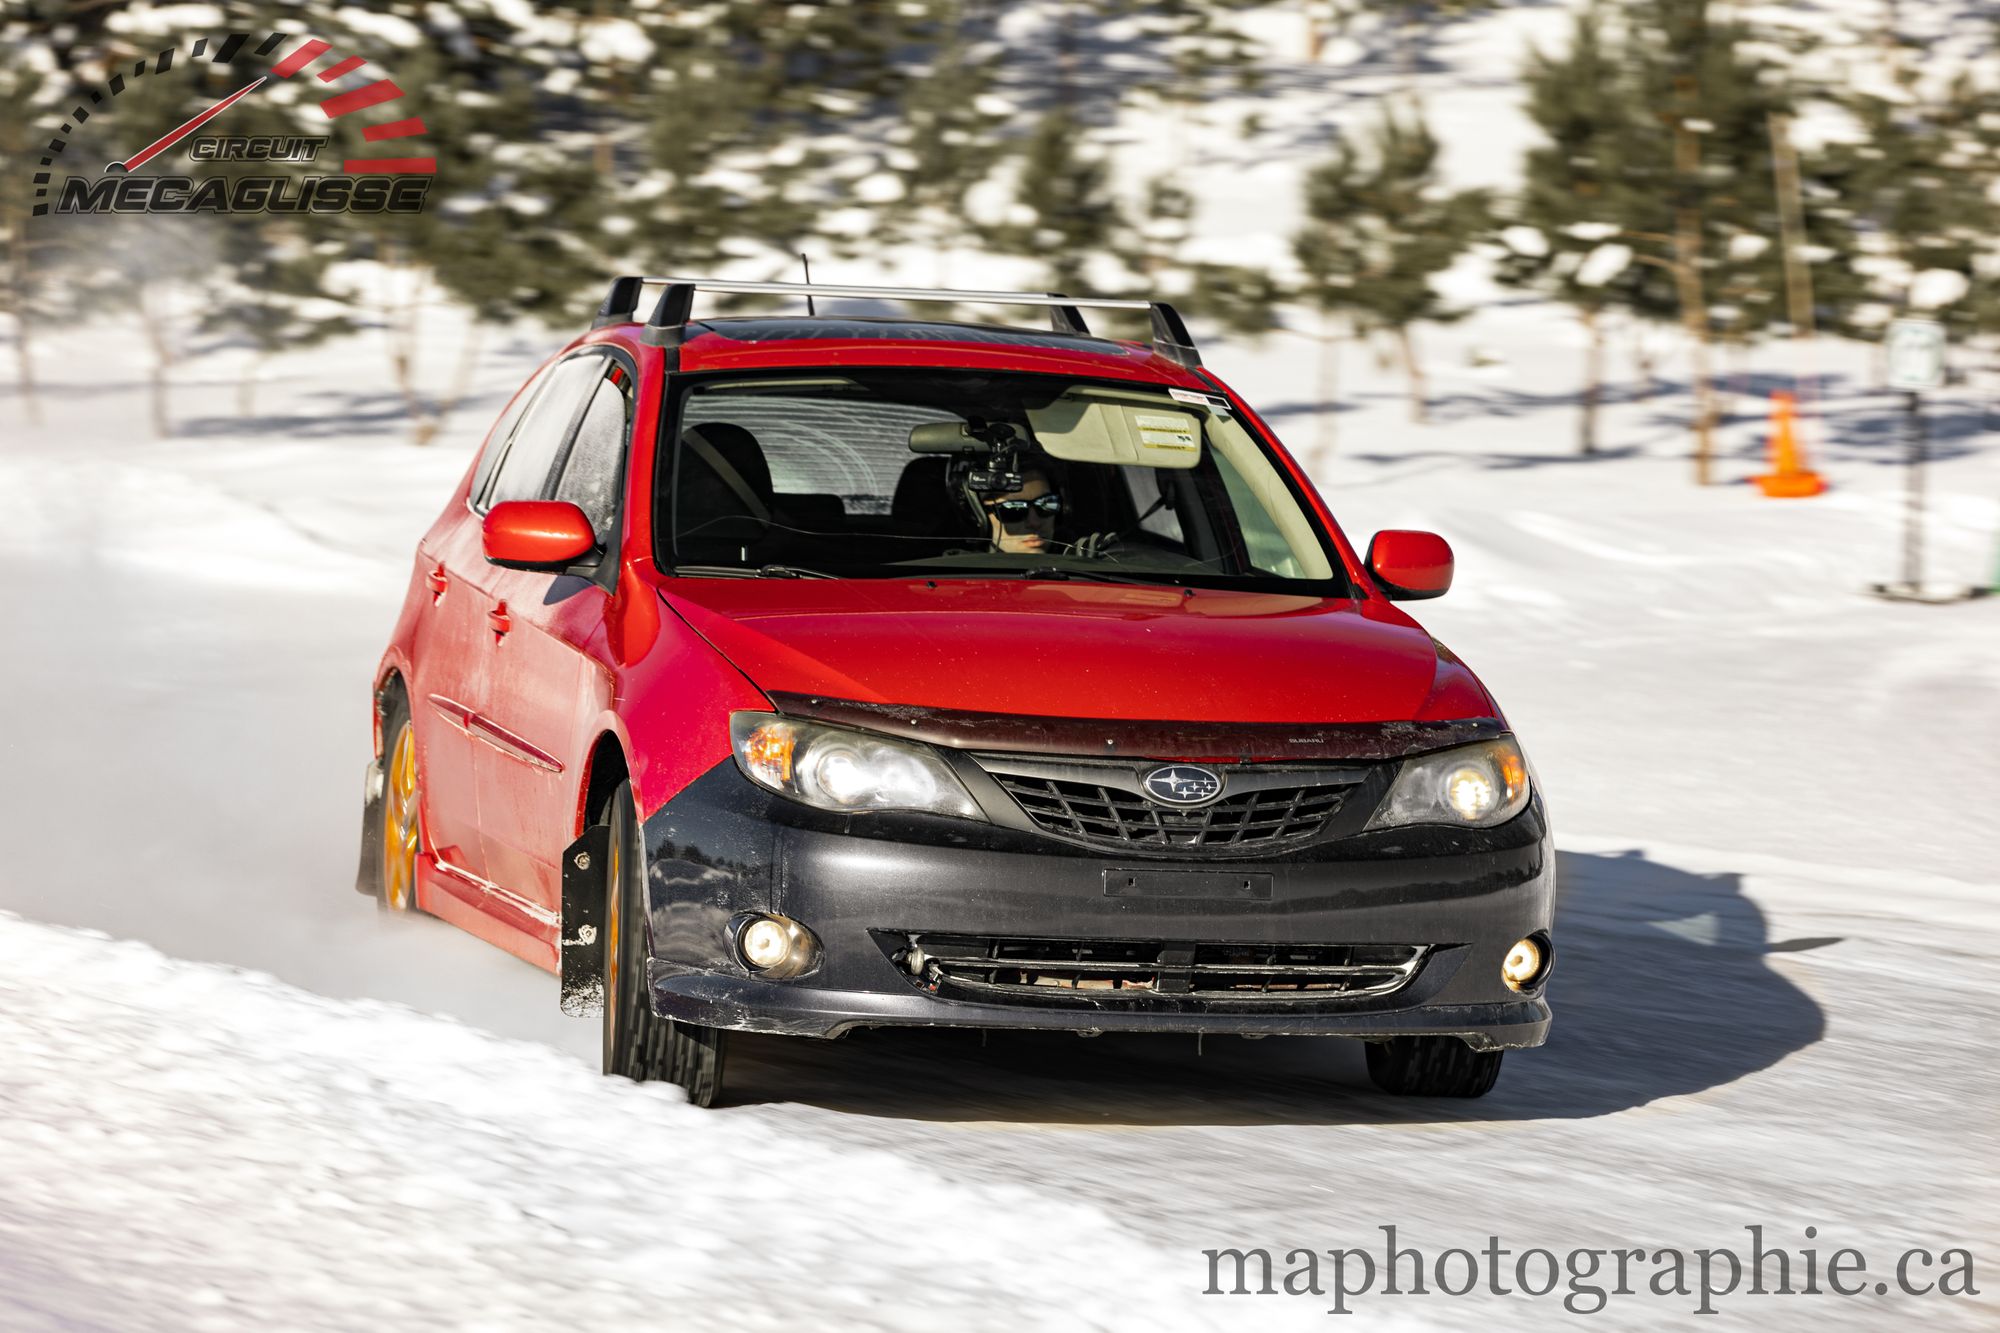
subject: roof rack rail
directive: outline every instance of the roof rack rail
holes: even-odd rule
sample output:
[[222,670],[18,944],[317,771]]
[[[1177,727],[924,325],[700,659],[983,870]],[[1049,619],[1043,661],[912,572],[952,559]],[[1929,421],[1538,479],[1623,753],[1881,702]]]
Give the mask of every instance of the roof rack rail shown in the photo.
[[595,328],[634,320],[644,286],[665,287],[640,336],[649,346],[676,347],[685,339],[695,291],[811,297],[897,300],[1048,307],[1053,331],[1088,335],[1081,311],[1088,309],[1148,311],[1155,352],[1189,369],[1200,367],[1202,360],[1178,312],[1168,302],[1115,298],[1073,297],[1065,294],[752,281],[625,275],[615,279],[591,327]]

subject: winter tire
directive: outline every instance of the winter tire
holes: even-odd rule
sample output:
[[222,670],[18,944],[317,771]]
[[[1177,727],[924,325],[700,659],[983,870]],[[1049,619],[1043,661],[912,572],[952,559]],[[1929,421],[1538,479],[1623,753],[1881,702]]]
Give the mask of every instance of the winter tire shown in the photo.
[[713,1106],[721,1091],[726,1050],[725,1031],[677,1022],[653,1013],[645,973],[647,950],[643,852],[629,780],[612,795],[604,922],[604,990],[602,1050],[602,1072],[638,1081],[663,1080],[681,1086],[694,1106]]

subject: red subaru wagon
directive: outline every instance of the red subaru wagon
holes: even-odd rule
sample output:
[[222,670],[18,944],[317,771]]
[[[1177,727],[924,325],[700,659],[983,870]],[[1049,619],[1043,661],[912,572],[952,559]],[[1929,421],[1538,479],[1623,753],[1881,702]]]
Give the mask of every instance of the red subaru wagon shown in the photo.
[[[1443,594],[1453,577],[1450,547],[1427,532],[1381,531],[1360,559],[1300,469],[1250,407],[1208,371],[1171,305],[1045,295],[622,277],[593,325],[518,391],[418,550],[410,590],[377,674],[359,886],[389,910],[432,912],[558,975],[565,1009],[601,1015],[605,1072],[674,1081],[705,1106],[721,1093],[729,1031],[828,1037],[880,1025],[1349,1037],[1365,1041],[1371,1079],[1389,1093],[1476,1097],[1493,1086],[1504,1051],[1545,1040],[1554,876],[1548,821],[1523,752],[1480,680],[1394,603]],[[694,317],[697,291],[1047,307],[1046,329],[886,317]],[[1092,337],[1082,310],[1145,311],[1150,343]],[[646,287],[664,288],[644,322],[636,316]]]

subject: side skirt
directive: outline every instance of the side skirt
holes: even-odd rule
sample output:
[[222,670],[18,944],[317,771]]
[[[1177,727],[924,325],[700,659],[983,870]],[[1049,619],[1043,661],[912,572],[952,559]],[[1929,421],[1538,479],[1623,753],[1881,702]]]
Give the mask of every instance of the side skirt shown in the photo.
[[418,905],[425,911],[552,973],[558,970],[557,925],[556,915],[454,867],[442,866],[434,854],[427,853],[418,857]]

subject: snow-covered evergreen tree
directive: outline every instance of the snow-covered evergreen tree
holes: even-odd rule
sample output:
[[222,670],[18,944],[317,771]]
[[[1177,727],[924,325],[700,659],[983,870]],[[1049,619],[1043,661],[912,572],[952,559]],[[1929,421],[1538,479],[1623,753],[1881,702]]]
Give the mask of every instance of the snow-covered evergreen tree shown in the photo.
[[1499,237],[1504,246],[1497,269],[1502,280],[1542,291],[1574,308],[1585,332],[1586,350],[1579,422],[1579,451],[1588,455],[1597,449],[1597,420],[1605,374],[1606,325],[1613,311],[1622,309],[1643,318],[1665,319],[1673,313],[1673,289],[1664,264],[1638,262],[1631,234],[1650,205],[1636,197],[1626,175],[1625,155],[1631,150],[1635,119],[1643,115],[1621,73],[1617,52],[1606,32],[1609,17],[1601,2],[1575,16],[1567,49],[1558,55],[1533,52],[1524,71],[1528,113],[1545,138],[1525,155],[1522,185]]
[[1447,303],[1434,284],[1486,225],[1489,203],[1483,191],[1446,191],[1438,171],[1439,144],[1420,115],[1385,109],[1360,144],[1343,139],[1330,160],[1311,171],[1305,182],[1306,225],[1294,236],[1294,256],[1306,276],[1302,296],[1322,313],[1344,319],[1356,333],[1381,333],[1394,339],[1410,386],[1412,420],[1422,423],[1428,414],[1425,379],[1413,332],[1419,321],[1447,321],[1463,314]]
[[1108,166],[1101,156],[1082,144],[1081,125],[1070,111],[1059,106],[1040,119],[1022,150],[1014,210],[998,237],[1013,252],[1040,258],[1045,265],[1049,290],[1072,292],[1092,290],[1086,274],[1093,261],[1114,256],[1124,239],[1125,223],[1110,187]]

